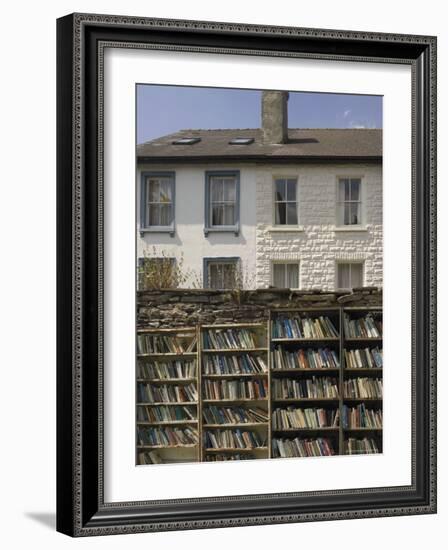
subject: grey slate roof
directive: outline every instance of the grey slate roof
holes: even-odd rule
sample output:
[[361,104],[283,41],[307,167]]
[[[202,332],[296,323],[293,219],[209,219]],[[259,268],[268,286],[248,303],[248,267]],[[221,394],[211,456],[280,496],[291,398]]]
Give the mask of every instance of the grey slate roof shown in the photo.
[[[382,130],[378,129],[288,129],[289,141],[285,144],[264,144],[262,140],[262,129],[226,129],[208,130],[194,129],[184,130],[152,140],[137,146],[138,162],[151,162],[159,160],[182,161],[196,161],[216,159],[265,161],[288,160],[353,160],[382,161]],[[200,137],[201,141],[192,145],[172,145],[173,140],[186,137]],[[254,137],[254,142],[248,145],[230,145],[229,140],[240,137]]]

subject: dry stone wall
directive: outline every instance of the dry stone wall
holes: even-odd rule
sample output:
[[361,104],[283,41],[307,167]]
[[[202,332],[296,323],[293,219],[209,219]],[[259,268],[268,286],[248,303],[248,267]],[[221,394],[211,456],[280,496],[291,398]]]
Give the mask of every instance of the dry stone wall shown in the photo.
[[232,292],[209,290],[188,290],[178,289],[139,291],[137,297],[137,323],[139,328],[154,328],[192,326],[199,324],[241,323],[267,320],[269,316],[269,310],[281,308],[324,308],[342,306],[382,306],[382,293],[380,289],[373,287],[356,290],[352,293],[313,291],[291,291],[287,289],[271,289],[236,291]]

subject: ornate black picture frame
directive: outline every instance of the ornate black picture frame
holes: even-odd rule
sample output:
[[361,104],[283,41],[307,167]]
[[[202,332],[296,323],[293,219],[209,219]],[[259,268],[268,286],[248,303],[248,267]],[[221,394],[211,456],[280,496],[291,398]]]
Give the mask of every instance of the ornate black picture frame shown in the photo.
[[[436,37],[222,23],[168,20],[104,15],[72,14],[57,21],[57,140],[58,319],[57,382],[57,530],[72,536],[82,536],[342,519],[436,513],[436,41]],[[161,501],[133,502],[108,503],[104,501],[103,476],[103,186],[102,178],[103,146],[103,49],[111,44],[124,48],[148,47],[184,51],[241,54],[406,64],[412,67],[412,198],[412,288],[413,294],[412,375],[412,482],[410,486],[381,488],[182,499]]]

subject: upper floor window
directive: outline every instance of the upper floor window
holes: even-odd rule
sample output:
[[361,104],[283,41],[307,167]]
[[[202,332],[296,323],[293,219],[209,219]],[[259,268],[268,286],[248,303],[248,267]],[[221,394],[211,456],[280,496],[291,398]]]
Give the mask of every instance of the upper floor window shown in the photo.
[[230,231],[238,233],[239,229],[239,172],[235,171],[224,171],[220,172],[206,172],[205,234],[207,235],[210,231]]
[[297,183],[297,178],[276,178],[274,181],[274,199],[275,221],[275,225],[297,225],[298,223]]
[[337,263],[337,288],[343,290],[350,290],[354,288],[359,288],[363,286],[363,263],[359,262],[350,262],[346,263]]
[[274,287],[281,288],[299,288],[299,262],[294,262],[290,263],[288,262],[274,262],[272,265],[272,283]]
[[363,223],[362,214],[362,203],[361,182],[361,178],[340,178],[338,182],[338,225],[342,225],[346,226],[351,225],[360,225]]
[[151,173],[145,172],[142,173],[141,214],[141,231],[174,232],[175,200],[175,180],[174,173],[170,172]]

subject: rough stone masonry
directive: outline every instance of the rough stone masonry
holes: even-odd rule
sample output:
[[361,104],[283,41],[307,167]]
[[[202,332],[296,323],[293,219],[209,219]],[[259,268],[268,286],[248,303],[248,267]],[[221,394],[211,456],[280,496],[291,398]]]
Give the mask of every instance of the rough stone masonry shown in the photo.
[[364,287],[360,289],[354,289],[352,293],[315,291],[292,291],[288,289],[274,289],[240,290],[235,291],[176,289],[139,291],[137,295],[137,328],[171,328],[192,326],[200,324],[240,323],[266,321],[269,316],[269,310],[280,308],[324,308],[341,306],[374,307],[382,307],[382,291],[375,287]]

